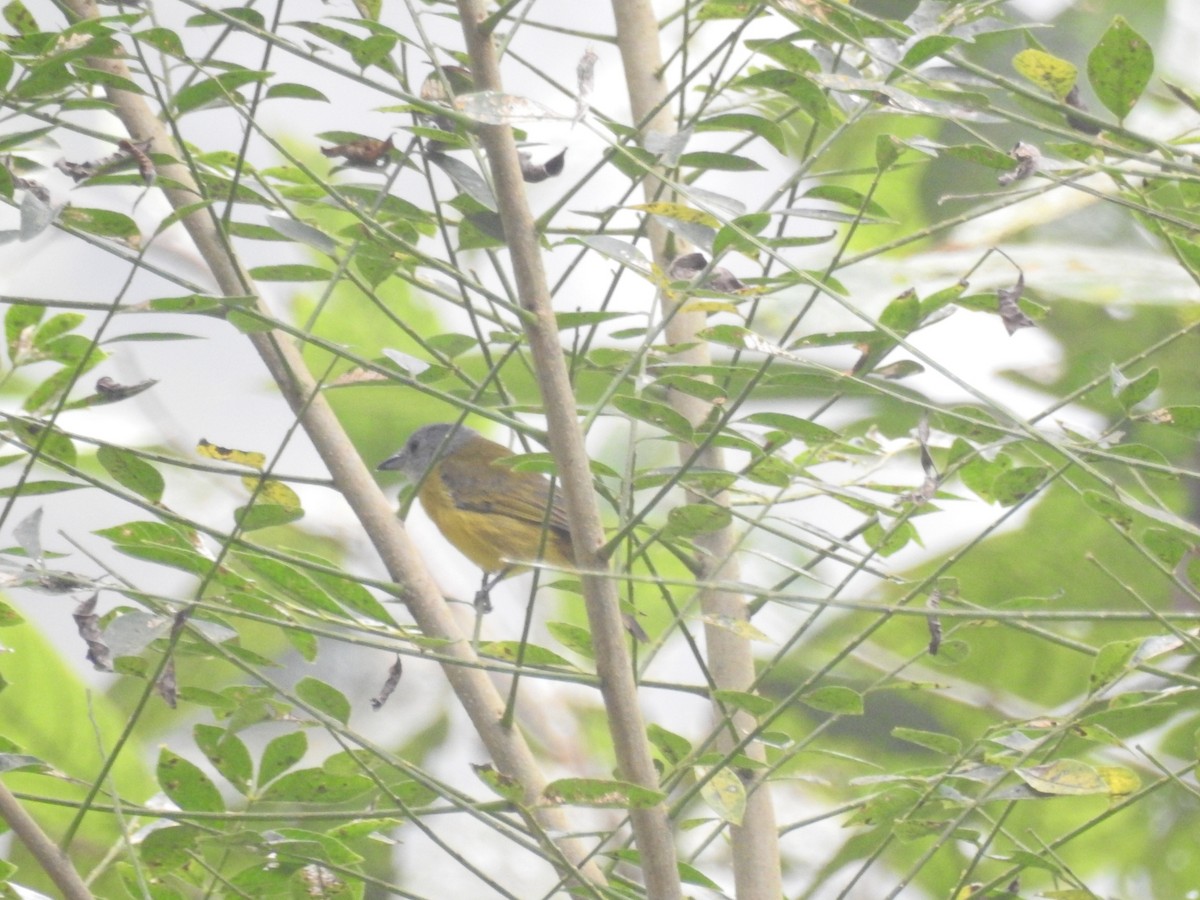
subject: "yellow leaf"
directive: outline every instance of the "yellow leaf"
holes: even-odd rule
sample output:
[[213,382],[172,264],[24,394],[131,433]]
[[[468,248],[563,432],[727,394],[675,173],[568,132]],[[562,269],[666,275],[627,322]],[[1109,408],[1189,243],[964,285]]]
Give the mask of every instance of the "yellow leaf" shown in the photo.
[[197,450],[202,456],[224,462],[228,462],[247,466],[261,470],[266,465],[266,458],[264,454],[252,451],[246,451],[222,447],[211,443],[205,439],[201,439],[197,446]]
[[[267,479],[258,494],[258,503],[275,505],[291,509],[297,509],[301,506],[299,497],[288,485],[280,481]],[[255,476],[243,476],[242,481],[247,490],[252,493],[256,490],[260,479]]]
[[1077,68],[1069,62],[1037,49],[1026,49],[1017,54],[1012,61],[1013,67],[1019,74],[1060,100],[1064,99],[1076,82]]
[[1065,759],[1050,763],[1016,770],[1016,774],[1024,780],[1028,786],[1042,793],[1054,795],[1090,795],[1110,793],[1109,786],[1096,768],[1076,760]]
[[[700,793],[706,804],[723,820],[735,825],[740,825],[744,816],[746,803],[745,785],[731,767],[723,767],[704,783]],[[702,767],[697,767],[697,776],[703,778],[709,771]]]
[[1113,796],[1130,794],[1137,790],[1141,785],[1140,779],[1136,773],[1127,768],[1114,766],[1097,766],[1096,770],[1099,775],[1108,785],[1108,793]]
[[728,301],[710,300],[693,300],[684,304],[682,311],[687,312],[700,312],[708,314],[711,313],[724,312],[737,313],[737,305]]
[[718,228],[722,225],[719,220],[707,213],[693,209],[683,204],[664,202],[651,203],[631,206],[630,209],[642,211],[688,223],[703,225],[712,228]]

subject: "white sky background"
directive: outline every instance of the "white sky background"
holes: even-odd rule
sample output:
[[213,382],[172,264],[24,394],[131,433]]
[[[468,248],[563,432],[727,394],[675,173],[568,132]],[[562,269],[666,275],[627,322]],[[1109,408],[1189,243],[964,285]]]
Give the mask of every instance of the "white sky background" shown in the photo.
[[[107,374],[123,384],[157,377],[159,385],[132,401],[64,415],[59,424],[67,430],[130,446],[159,445],[187,459],[201,437],[222,445],[272,451],[292,420],[252,348],[222,323],[198,317],[121,316],[110,333],[178,330],[206,338],[190,342],[114,344],[113,358],[89,374],[87,383]],[[1000,331],[999,322],[963,312],[915,337],[913,343],[969,385],[1026,416],[1038,412],[1053,399],[996,377],[998,371],[1017,365],[1029,373],[1053,367],[1058,359],[1057,345],[1037,328],[980,341],[981,330]],[[128,275],[129,265],[50,229],[29,243],[0,246],[0,294],[111,302]],[[343,690],[354,704],[353,727],[386,744],[397,742],[447,702],[439,673],[406,661],[405,684],[423,689],[402,691],[385,714],[372,715],[367,706],[389,663],[385,654],[366,655],[325,642],[316,674]],[[286,79],[307,82],[331,95],[332,104],[270,100],[258,123],[279,140],[309,142],[322,130],[350,130],[380,136],[394,130],[401,145],[403,116],[368,112],[381,98],[363,87],[314,78],[312,68],[277,50],[268,66]],[[842,278],[851,296],[873,313],[912,283],[924,294],[953,282],[980,252],[972,250],[856,267]],[[89,531],[148,515],[115,504],[99,491],[19,500],[0,544],[12,545],[11,528],[36,507],[45,508],[44,544],[52,550],[69,549],[56,535],[59,528],[107,557],[106,543],[89,537]],[[241,487],[232,479],[183,477],[168,472],[167,505],[214,527],[229,528],[232,509],[245,501]],[[352,549],[346,564],[355,571],[382,578],[382,570],[339,498],[329,490],[301,489],[308,515],[300,525],[330,533]],[[1191,0],[1175,0],[1165,40],[1149,36],[1159,55],[1157,75],[1192,83],[1199,17]],[[14,598],[19,610],[53,636],[99,690],[115,677],[91,672],[69,618],[72,600],[22,592]],[[526,28],[514,48],[565,85],[574,86],[576,63],[589,42]],[[479,574],[445,544],[418,510],[409,525],[446,592],[470,598]],[[1154,269],[1156,255],[1148,246],[1129,248],[1130,295],[1194,301],[1195,290],[1171,268]],[[938,554],[996,518],[998,510],[958,502],[945,515],[923,518],[921,532],[929,553]],[[528,127],[531,139],[569,146],[564,179],[576,178],[597,161],[604,143],[589,129],[549,122]],[[618,121],[630,121],[616,50],[609,44],[591,44],[598,56],[593,104]],[[194,113],[183,119],[187,137],[203,150],[229,149],[239,143],[235,117],[222,110]],[[1073,283],[1055,286],[1084,293],[1095,286],[1088,259],[1069,267],[1047,247],[1044,259],[1023,245],[1020,259],[1030,283],[1067,271]],[[130,211],[130,193],[106,189],[77,189],[51,169],[40,176],[60,202]],[[692,732],[708,718],[706,705],[648,694],[653,718],[675,731]],[[159,241],[150,257],[206,286],[210,283],[179,229]],[[548,92],[543,81],[510,59],[503,68],[508,89],[570,114],[574,99]],[[434,767],[452,781],[483,756],[456,709],[452,716],[458,737]],[[500,588],[486,631],[507,639],[519,633],[525,585]],[[629,181],[611,169],[568,205],[571,210],[602,210],[623,194]],[[60,145],[32,154],[49,167],[58,157],[83,161],[111,153],[111,146],[63,132]],[[285,22],[355,13],[348,0],[289,2]],[[276,243],[244,243],[246,265],[309,260],[307,253]],[[609,283],[609,266],[594,253],[561,297],[563,309],[574,308],[573,291]],[[284,453],[280,472],[322,476],[319,461],[301,436]],[[164,592],[179,595],[190,580],[118,557],[122,571],[162,584]],[[502,845],[486,864],[500,882],[512,884],[527,862]],[[137,275],[126,302],[188,293],[143,273]],[[428,14],[422,24],[434,42],[456,50],[462,43],[456,23]],[[932,373],[907,383],[939,401],[966,398],[960,389]],[[153,190],[133,213],[147,237],[169,209]],[[858,327],[851,315],[825,304],[805,329],[819,331]],[[777,186],[784,161],[759,143],[750,154],[768,167],[760,176],[763,194]],[[579,28],[579,3],[539,3],[533,14]],[[1021,227],[1007,218],[1027,214],[1023,208],[971,224],[970,244],[988,227],[1001,236]],[[257,69],[263,48],[257,42],[235,39],[220,54]],[[1172,130],[1144,103],[1127,124],[1163,137]],[[412,890],[436,893],[450,866],[426,866],[427,884],[414,864]],[[175,2],[155,3],[162,24],[179,30],[192,11]],[[568,693],[526,680],[526,701],[561,704]],[[538,737],[563,751],[561,774],[575,774],[570,749],[576,736],[545,734]],[[627,273],[622,300],[632,309],[648,309],[652,291],[644,284],[640,296]],[[429,846],[407,830],[400,854],[411,863],[427,859]],[[535,212],[555,200],[560,181],[528,186]],[[415,172],[404,172],[395,192],[424,204],[425,192]],[[295,290],[294,286],[263,284],[269,304],[282,314]],[[998,264],[972,282],[983,290],[1011,279],[1011,270]],[[607,4],[586,4],[588,29],[609,30]],[[249,157],[259,167],[279,162],[273,151],[256,139]],[[651,673],[675,671],[687,661],[674,651],[664,654]],[[1047,17],[1069,4],[1019,3],[1030,16]],[[48,1],[26,0],[39,21],[57,21]],[[803,252],[800,267],[818,266],[829,250],[827,245]],[[86,125],[119,136],[116,121],[97,113]],[[387,2],[384,21],[401,29],[402,4]],[[95,574],[92,564],[76,555],[61,567]],[[1076,427],[1089,431],[1096,423],[1077,411],[1065,413]],[[0,207],[0,229],[16,227],[16,210]],[[482,854],[491,835],[461,833]],[[752,274],[746,262],[735,257],[723,263],[737,274]],[[549,256],[551,279],[572,253]],[[918,559],[912,554],[889,564],[900,571]],[[398,402],[397,392],[380,390],[381,404]],[[739,197],[754,183],[738,175]],[[281,33],[299,40],[299,29],[283,28]],[[365,181],[378,177],[349,174],[343,179]],[[563,222],[595,224],[578,215]],[[296,666],[295,677],[311,673],[308,667]],[[453,315],[440,324],[454,331]]]

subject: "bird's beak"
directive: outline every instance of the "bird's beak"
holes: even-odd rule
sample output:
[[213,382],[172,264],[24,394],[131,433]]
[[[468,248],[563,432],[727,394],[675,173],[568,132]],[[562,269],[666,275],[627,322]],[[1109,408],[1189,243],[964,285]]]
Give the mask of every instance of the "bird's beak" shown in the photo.
[[377,466],[377,470],[394,470],[402,467],[401,458],[404,452],[400,451],[386,459]]

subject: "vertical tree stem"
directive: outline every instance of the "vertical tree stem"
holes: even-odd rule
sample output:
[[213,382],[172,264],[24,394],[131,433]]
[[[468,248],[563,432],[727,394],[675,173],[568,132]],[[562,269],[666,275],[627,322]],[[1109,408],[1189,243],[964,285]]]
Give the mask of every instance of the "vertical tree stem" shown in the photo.
[[[624,779],[655,790],[659,782],[650,756],[617,596],[616,583],[606,574],[607,564],[596,553],[604,542],[604,533],[592,485],[591,473],[544,271],[533,218],[528,205],[516,147],[509,126],[485,125],[479,128],[480,139],[487,151],[497,201],[522,306],[528,315],[522,317],[547,417],[550,447],[561,484],[577,562],[583,571],[582,584],[602,694],[619,769]],[[631,821],[645,879],[647,894],[655,900],[672,900],[681,896],[673,834],[664,804],[631,811]],[[497,57],[490,32],[481,27],[487,18],[484,0],[457,0],[476,88],[482,91],[502,91]]]
[[[665,101],[667,95],[657,21],[650,0],[613,0],[618,42],[635,122],[644,130],[672,134],[676,126]],[[741,824],[731,827],[736,894],[739,900],[778,900],[782,893],[778,832],[771,795],[765,783],[754,781],[747,784],[747,805]],[[706,624],[705,636],[709,669],[719,689],[748,690],[756,679],[751,643],[728,628]],[[732,527],[696,536],[700,569],[696,580],[703,584],[735,584],[741,579]],[[667,318],[666,334],[669,343],[691,346],[672,359],[699,367],[712,364],[709,347],[697,334],[705,325],[704,313],[679,310],[665,293],[659,292],[663,313]],[[738,593],[705,588],[699,601],[708,621],[742,621],[748,618],[746,600]],[[669,402],[695,426],[706,420],[712,405],[698,397],[671,390]],[[652,219],[647,226],[655,262],[665,271],[669,268],[668,232]],[[723,452],[710,444],[696,461],[700,467],[716,470],[726,469]],[[660,200],[664,183],[649,175],[643,183],[647,201]],[[754,728],[753,716],[740,711],[730,719],[740,736]],[[743,751],[754,758],[765,759],[761,746],[752,743]],[[719,746],[728,749],[735,741],[723,728]],[[680,446],[681,459],[689,459],[694,448]],[[720,505],[729,502],[725,494],[707,499]]]

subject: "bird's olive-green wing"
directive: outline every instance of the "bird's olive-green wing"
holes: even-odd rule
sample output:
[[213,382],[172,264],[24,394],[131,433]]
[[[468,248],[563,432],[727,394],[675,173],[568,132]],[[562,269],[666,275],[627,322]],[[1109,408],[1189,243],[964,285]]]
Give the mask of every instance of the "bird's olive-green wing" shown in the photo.
[[[461,509],[500,515],[540,525],[546,518],[546,509],[551,497],[549,480],[537,473],[515,471],[505,465],[497,464],[496,460],[513,455],[501,445],[486,447],[486,455],[474,447],[471,460],[463,462],[452,457],[443,459],[440,464],[441,477],[456,505]],[[548,522],[551,528],[565,535],[569,533],[565,509],[561,501],[561,493],[556,489]]]

